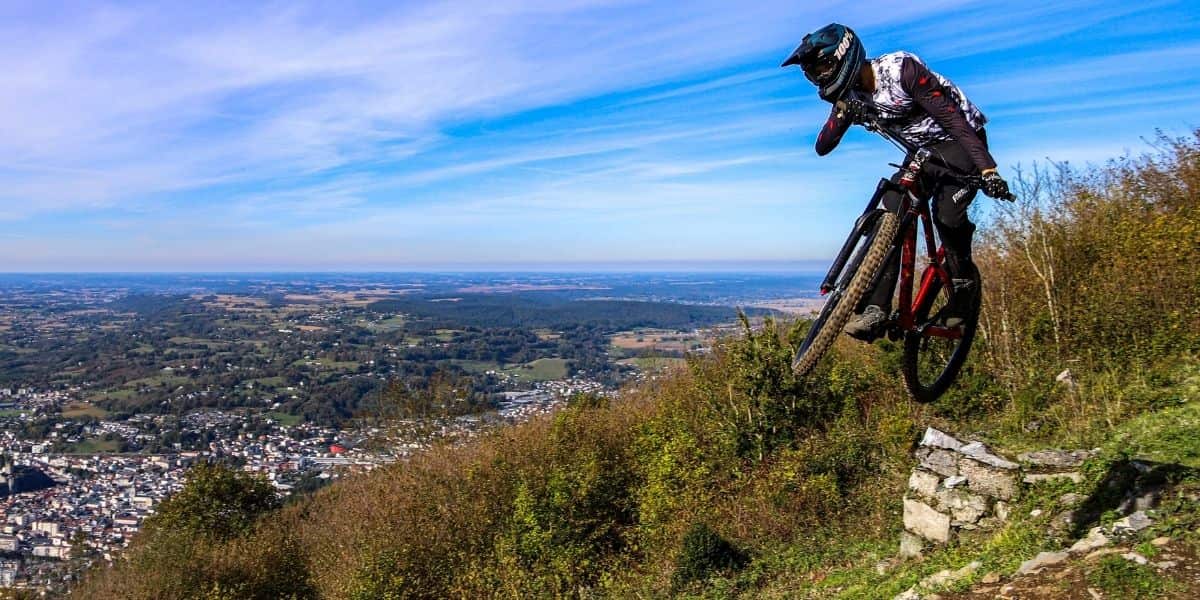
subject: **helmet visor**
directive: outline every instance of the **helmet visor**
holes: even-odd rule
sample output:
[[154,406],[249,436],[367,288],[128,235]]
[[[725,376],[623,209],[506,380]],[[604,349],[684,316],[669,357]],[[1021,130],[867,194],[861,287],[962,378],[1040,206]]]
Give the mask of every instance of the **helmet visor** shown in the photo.
[[836,57],[831,54],[826,54],[803,62],[801,66],[807,78],[814,83],[820,85],[824,85],[832,81],[836,74],[839,65]]

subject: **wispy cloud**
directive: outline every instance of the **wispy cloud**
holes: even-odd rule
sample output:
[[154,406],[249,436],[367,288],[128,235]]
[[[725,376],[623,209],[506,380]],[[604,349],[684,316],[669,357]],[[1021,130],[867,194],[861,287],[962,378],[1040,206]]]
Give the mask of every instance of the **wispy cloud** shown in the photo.
[[[591,259],[658,253],[675,258],[709,253],[704,236],[749,235],[724,249],[733,259],[820,253],[868,190],[895,152],[855,132],[834,157],[817,161],[809,147],[826,110],[802,76],[774,67],[805,31],[838,19],[865,34],[869,50],[916,49],[934,64],[948,60],[954,76],[992,116],[997,150],[1020,158],[1037,154],[1033,132],[1047,132],[1066,153],[1126,145],[1132,136],[1102,144],[1097,135],[1135,128],[1112,113],[1138,114],[1138,133],[1146,134],[1163,115],[1195,113],[1200,36],[1188,28],[1187,3],[1022,2],[1003,12],[982,1],[929,1],[897,10],[894,3],[851,1],[814,5],[777,1],[738,5],[712,0],[677,5],[635,0],[459,0],[421,3],[250,3],[208,3],[196,6],[143,3],[12,4],[0,12],[6,90],[0,101],[0,218],[28,233],[0,244],[21,259],[11,267],[124,268],[152,254],[181,265],[227,267],[241,259],[268,266],[355,262],[355,254],[400,262],[438,251],[465,261],[550,251]],[[1167,45],[1111,44],[1121,30],[1170,33]],[[1140,89],[1158,89],[1178,107],[1136,106]],[[820,230],[798,248],[781,215]]]

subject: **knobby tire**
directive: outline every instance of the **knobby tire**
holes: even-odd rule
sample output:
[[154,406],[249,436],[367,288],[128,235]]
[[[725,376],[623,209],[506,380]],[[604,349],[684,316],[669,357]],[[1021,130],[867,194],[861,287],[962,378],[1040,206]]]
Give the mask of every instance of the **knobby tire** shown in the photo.
[[798,349],[793,365],[794,373],[800,377],[807,376],[832,345],[864,295],[865,295],[893,245],[900,222],[898,215],[890,211],[885,211],[877,221],[875,234],[861,264],[843,294],[830,298],[811,327],[818,330],[808,336],[809,342]]
[[[941,396],[955,380],[967,358],[977,329],[980,307],[981,290],[977,290],[970,311],[963,324],[963,333],[951,350],[947,352],[944,341],[933,339],[934,347],[925,344],[927,337],[915,331],[906,332],[903,360],[903,374],[907,388],[914,400],[921,403],[931,403]],[[935,302],[944,290],[938,290],[938,294],[929,294],[928,298],[915,312],[916,323],[927,323]],[[923,359],[936,370],[940,367],[940,372],[930,380],[921,371]]]

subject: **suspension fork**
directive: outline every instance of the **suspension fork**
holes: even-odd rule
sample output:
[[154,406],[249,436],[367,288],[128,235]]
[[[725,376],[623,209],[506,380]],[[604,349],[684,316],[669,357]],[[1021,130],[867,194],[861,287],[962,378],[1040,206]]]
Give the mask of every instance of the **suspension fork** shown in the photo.
[[860,238],[868,236],[875,222],[876,211],[884,193],[894,185],[888,179],[881,179],[874,193],[862,213],[858,218],[852,231],[846,240],[821,284],[820,293],[824,295],[833,290],[837,279],[844,268]]

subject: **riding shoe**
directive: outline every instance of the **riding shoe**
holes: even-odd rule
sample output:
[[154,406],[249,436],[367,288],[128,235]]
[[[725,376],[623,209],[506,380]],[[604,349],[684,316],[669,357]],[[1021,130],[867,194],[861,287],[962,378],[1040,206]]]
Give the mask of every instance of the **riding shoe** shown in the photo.
[[877,305],[868,305],[861,314],[855,315],[846,325],[843,331],[848,335],[856,339],[870,343],[882,335],[887,316],[882,308]]
[[942,312],[942,324],[948,328],[955,328],[961,326],[970,314],[976,300],[978,287],[974,279],[952,279],[953,293],[951,301]]

